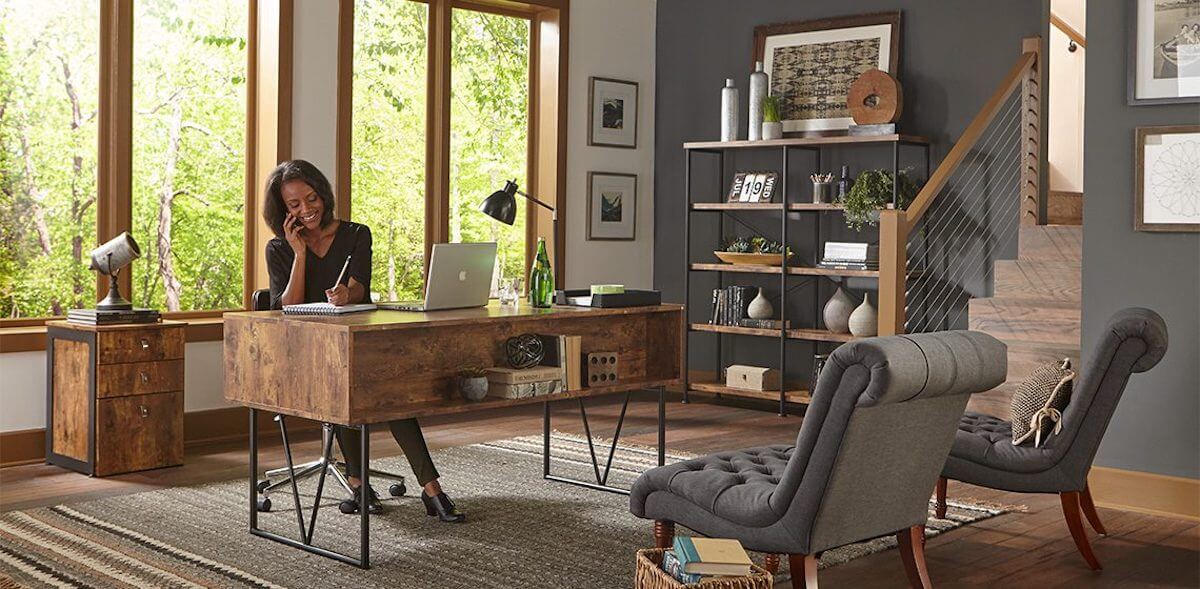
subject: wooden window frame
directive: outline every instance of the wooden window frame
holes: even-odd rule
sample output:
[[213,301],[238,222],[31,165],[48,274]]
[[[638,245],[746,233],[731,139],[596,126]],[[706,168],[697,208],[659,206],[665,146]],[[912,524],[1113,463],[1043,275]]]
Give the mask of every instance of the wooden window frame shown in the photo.
[[[524,191],[555,203],[559,220],[566,220],[566,121],[569,0],[414,0],[428,5],[425,188],[425,230],[424,257],[427,265],[433,244],[449,241],[450,160],[451,26],[452,10],[462,9],[528,19],[530,23],[530,63],[527,164]],[[337,174],[338,215],[348,219],[354,202],[351,187],[354,0],[339,0],[338,86],[335,158]],[[526,267],[533,258],[538,237],[546,238],[555,273],[560,279],[565,276],[565,234],[562,221],[556,229],[549,211],[526,201]]]
[[[96,243],[103,243],[121,232],[132,230],[132,153],[134,0],[96,0],[100,2],[99,61],[98,73]],[[251,235],[250,227],[257,213],[253,174],[257,159],[256,122],[258,75],[256,55],[258,51],[259,0],[248,2],[245,170],[245,235]],[[0,352],[43,350],[45,345],[45,323],[62,316],[0,319]],[[227,309],[163,312],[163,318],[189,321],[188,341],[220,339],[220,318]],[[243,308],[248,308],[258,256],[248,242],[244,251]],[[108,292],[108,278],[97,274],[95,296],[97,301]],[[123,292],[131,293],[131,275],[126,271],[117,278]],[[291,0],[274,0],[291,8]],[[290,10],[286,26],[290,31]]]

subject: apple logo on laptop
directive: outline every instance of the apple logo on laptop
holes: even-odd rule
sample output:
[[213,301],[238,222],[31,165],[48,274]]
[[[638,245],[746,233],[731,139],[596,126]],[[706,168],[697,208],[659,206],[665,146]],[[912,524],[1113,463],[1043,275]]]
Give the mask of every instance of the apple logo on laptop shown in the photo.
[[464,283],[467,279],[467,272],[465,271],[460,271],[459,274],[459,281]]

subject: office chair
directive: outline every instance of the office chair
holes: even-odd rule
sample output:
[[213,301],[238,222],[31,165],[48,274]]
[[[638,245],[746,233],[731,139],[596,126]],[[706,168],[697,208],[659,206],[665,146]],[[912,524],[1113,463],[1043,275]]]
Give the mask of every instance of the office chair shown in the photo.
[[[327,461],[324,456],[316,460],[294,466],[294,476],[297,481],[320,473],[323,469],[344,489],[348,497],[339,503],[339,510],[345,514],[356,513],[358,506],[355,495],[344,473],[345,465],[344,461]],[[257,509],[261,512],[269,512],[272,508],[270,493],[282,486],[289,485],[292,480],[288,475],[289,469],[285,467],[266,471],[265,478],[257,482],[256,487],[260,496],[257,500]],[[390,497],[400,497],[406,493],[405,479],[402,475],[369,469],[370,476],[395,481],[388,489]],[[253,291],[251,304],[254,311],[271,310],[270,290],[266,289]],[[322,448],[328,446],[333,435],[333,424],[322,422]]]

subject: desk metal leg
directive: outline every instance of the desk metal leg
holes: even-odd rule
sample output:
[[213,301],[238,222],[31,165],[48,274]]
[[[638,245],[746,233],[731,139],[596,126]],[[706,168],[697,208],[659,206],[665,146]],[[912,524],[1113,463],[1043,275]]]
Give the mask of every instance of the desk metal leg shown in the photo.
[[[275,541],[301,550],[349,564],[365,569],[369,568],[369,511],[367,497],[369,486],[369,427],[365,425],[359,427],[362,444],[362,469],[360,475],[362,483],[359,496],[361,517],[360,540],[360,557],[356,558],[312,545],[316,521],[323,494],[325,474],[324,469],[318,480],[316,495],[308,524],[305,526],[303,511],[297,486],[295,482],[295,473],[284,415],[277,415],[275,419],[279,423],[292,489],[301,541],[258,528],[257,482],[258,470],[258,442],[257,411],[251,407],[249,427],[249,489],[250,531],[252,535]],[[327,463],[331,459],[333,435],[328,435],[323,438],[322,456]]]
[[[543,443],[543,479],[614,493],[628,495],[631,490],[608,485],[607,480],[618,443],[625,416],[632,393],[628,392],[625,396],[605,466],[601,471],[590,431],[590,426],[583,401],[579,400],[580,411],[588,444],[590,457],[597,481],[593,482],[555,475],[551,474],[550,406],[548,401],[544,404]],[[665,465],[665,387],[657,387],[658,395],[658,424],[657,457],[659,466]]]

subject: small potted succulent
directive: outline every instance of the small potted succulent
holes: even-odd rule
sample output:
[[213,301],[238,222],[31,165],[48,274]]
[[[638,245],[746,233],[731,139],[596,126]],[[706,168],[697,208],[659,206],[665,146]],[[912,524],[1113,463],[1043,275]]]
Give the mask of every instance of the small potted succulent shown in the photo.
[[[844,217],[848,227],[857,231],[862,229],[864,225],[876,225],[878,221],[878,212],[891,204],[893,180],[891,172],[880,169],[862,171],[854,181],[849,191],[840,202],[843,206]],[[914,200],[919,188],[904,170],[898,173],[897,190],[897,208],[904,209]]]
[[782,103],[780,97],[772,95],[767,95],[762,100],[763,113],[762,134],[762,139],[767,140],[778,139],[782,138],[782,124],[780,119]]
[[714,251],[715,255],[724,262],[734,264],[746,264],[780,266],[785,256],[791,257],[792,253],[788,247],[786,253],[782,243],[761,236],[753,237],[746,237],[742,236],[727,240],[721,251]]
[[463,398],[469,401],[480,401],[486,397],[488,390],[488,381],[486,375],[486,369],[478,366],[464,366],[459,371],[459,376],[458,381],[459,391]]

